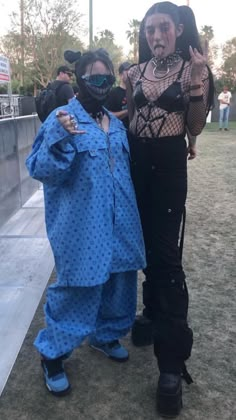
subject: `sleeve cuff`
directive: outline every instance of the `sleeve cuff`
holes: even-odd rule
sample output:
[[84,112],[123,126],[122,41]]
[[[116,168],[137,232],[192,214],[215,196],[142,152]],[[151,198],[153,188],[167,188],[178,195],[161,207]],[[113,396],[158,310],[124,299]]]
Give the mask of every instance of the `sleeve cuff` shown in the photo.
[[67,140],[68,142],[72,139],[72,135],[66,130],[64,128],[61,123],[57,120],[56,115],[54,112],[46,122],[45,125],[46,125],[45,130],[45,140],[49,148],[50,148],[59,142]]

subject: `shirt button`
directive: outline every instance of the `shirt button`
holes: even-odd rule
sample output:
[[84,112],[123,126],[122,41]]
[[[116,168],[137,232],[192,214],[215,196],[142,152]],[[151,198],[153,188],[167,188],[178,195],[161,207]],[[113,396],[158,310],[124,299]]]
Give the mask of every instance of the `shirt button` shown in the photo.
[[171,213],[173,211],[170,209],[168,209],[168,213]]
[[156,169],[156,166],[154,165],[152,165],[151,169],[154,170]]

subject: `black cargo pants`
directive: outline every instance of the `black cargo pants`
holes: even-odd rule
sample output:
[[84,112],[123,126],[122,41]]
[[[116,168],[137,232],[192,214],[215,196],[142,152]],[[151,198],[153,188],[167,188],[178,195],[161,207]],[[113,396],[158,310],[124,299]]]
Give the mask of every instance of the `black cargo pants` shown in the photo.
[[179,242],[181,223],[184,210],[187,192],[187,150],[185,140],[183,136],[156,139],[142,138],[136,138],[130,135],[131,169],[143,230],[147,260],[147,267],[144,271],[146,279],[143,284],[143,291],[144,315],[152,320],[155,326],[154,351],[157,358],[160,371],[164,372],[181,373],[184,361],[188,359],[191,353],[192,343],[192,331],[188,326],[187,320],[188,306],[188,293],[180,254]]

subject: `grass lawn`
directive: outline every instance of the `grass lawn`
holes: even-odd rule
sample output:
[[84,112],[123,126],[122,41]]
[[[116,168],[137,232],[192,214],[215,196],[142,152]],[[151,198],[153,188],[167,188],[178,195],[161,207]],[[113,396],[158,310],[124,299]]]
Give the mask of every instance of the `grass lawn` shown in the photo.
[[[217,122],[213,122],[211,123],[207,123],[204,129],[204,130],[209,131],[218,131],[219,127],[219,123]],[[229,129],[232,130],[236,130],[236,122],[234,121],[230,121],[229,124]]]

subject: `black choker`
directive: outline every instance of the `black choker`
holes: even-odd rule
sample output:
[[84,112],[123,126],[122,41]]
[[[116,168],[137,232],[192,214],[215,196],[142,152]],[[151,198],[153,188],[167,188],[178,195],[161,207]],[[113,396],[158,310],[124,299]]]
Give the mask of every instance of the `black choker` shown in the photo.
[[151,61],[152,64],[154,68],[153,69],[153,74],[155,77],[160,79],[165,77],[169,72],[171,68],[181,60],[181,55],[180,57],[179,53],[175,52],[176,53],[171,54],[168,56],[163,58],[159,58],[153,57]]
[[94,112],[89,114],[96,122],[101,129],[102,127],[102,122],[104,115],[104,111],[102,110],[103,111]]
[[89,114],[92,118],[96,120],[98,119],[102,119],[104,115],[104,111],[102,109],[101,111],[95,112],[93,112]]

